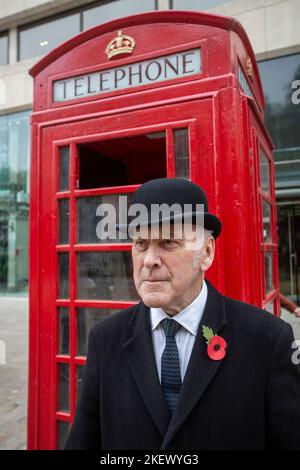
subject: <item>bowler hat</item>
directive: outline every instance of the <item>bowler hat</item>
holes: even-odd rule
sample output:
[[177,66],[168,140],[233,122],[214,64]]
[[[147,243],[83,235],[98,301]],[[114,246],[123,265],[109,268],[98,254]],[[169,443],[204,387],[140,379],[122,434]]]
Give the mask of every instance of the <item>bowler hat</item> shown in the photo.
[[[220,235],[222,225],[220,221],[215,215],[208,213],[208,204],[205,192],[202,188],[195,183],[185,179],[179,178],[161,178],[147,181],[139,187],[133,195],[130,203],[130,207],[136,204],[142,204],[147,210],[150,215],[152,206],[165,204],[169,207],[175,204],[182,209],[179,215],[170,211],[165,215],[161,212],[157,220],[151,219],[151,224],[160,223],[167,221],[174,222],[180,218],[183,220],[187,220],[195,224],[197,220],[196,216],[200,213],[199,206],[203,215],[205,229],[211,230],[215,239]],[[143,219],[139,218],[137,226],[148,225],[150,222],[148,218]],[[128,228],[128,224],[118,224],[117,229],[121,231]],[[186,206],[190,209],[187,213]],[[130,222],[131,228],[134,221]]]

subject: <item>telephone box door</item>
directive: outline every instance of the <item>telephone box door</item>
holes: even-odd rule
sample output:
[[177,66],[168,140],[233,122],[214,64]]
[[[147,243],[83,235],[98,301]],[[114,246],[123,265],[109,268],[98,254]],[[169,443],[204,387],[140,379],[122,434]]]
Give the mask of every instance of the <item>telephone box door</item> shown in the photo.
[[[31,241],[31,278],[39,289],[32,293],[32,312],[39,312],[39,317],[31,320],[31,335],[37,339],[32,345],[30,353],[30,373],[37,376],[37,384],[31,391],[29,421],[30,437],[29,448],[51,449],[63,447],[69,426],[73,420],[87,349],[88,335],[92,325],[104,318],[139,301],[132,278],[131,245],[129,240],[104,240],[98,237],[97,229],[99,218],[98,205],[106,203],[113,204],[117,211],[121,196],[129,202],[132,192],[142,183],[152,178],[177,176],[190,179],[198,183],[206,190],[212,212],[219,213],[215,204],[215,189],[208,184],[216,179],[213,147],[212,102],[208,99],[177,105],[165,106],[163,112],[158,108],[49,127],[45,126],[41,131],[41,170],[39,184],[43,190],[32,208],[32,219],[35,220],[35,211],[40,211],[39,226]],[[221,267],[219,262],[209,273],[209,277],[216,286],[220,288],[218,271]],[[39,283],[39,276],[43,278],[43,282]],[[39,394],[39,386],[43,388]]]

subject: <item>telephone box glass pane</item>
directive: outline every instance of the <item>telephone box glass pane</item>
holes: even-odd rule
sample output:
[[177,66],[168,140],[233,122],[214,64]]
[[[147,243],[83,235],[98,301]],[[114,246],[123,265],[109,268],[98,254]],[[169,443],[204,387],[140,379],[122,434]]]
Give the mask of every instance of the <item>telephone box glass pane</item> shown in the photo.
[[272,209],[269,203],[263,199],[263,241],[264,243],[268,243],[272,242],[271,231],[271,217]]
[[58,309],[59,317],[59,343],[58,347],[59,347],[58,353],[64,355],[69,354],[69,333],[70,329],[69,318],[69,309],[67,308],[60,308]]
[[78,308],[77,311],[77,356],[86,356],[88,347],[88,336],[91,328],[103,319],[119,311],[118,309],[107,309],[85,308]]
[[69,297],[69,253],[59,253],[58,255],[59,267],[59,298],[64,299]]
[[269,160],[261,148],[260,151],[260,167],[261,183],[261,189],[267,193],[270,193],[270,169]]
[[67,364],[58,364],[58,389],[59,393],[58,398],[58,410],[61,411],[65,412],[69,412],[69,385],[70,381],[69,372],[69,365]]
[[267,294],[273,290],[273,253],[269,251],[264,252],[265,260],[265,276],[266,290],[266,294]]
[[68,422],[62,421],[58,421],[57,424],[57,447],[59,450],[63,450],[65,446],[67,439],[69,430],[69,426]]
[[267,311],[273,314],[274,314],[274,304],[275,303],[271,302],[267,304],[265,308]]
[[166,143],[165,132],[157,132],[130,136],[126,136],[115,139],[99,141],[82,144],[78,146],[79,164],[79,189],[87,189],[141,184],[151,179],[165,177],[167,176],[166,161]]
[[68,244],[69,242],[69,200],[67,199],[63,199],[58,201],[59,217],[59,244]]
[[65,146],[67,147],[61,147],[59,153],[60,153],[59,162],[59,191],[65,191],[69,190],[69,146]]
[[175,173],[176,177],[180,177],[188,179],[190,178],[189,152],[189,137],[188,128],[182,129],[176,129],[173,134],[174,138],[174,147],[175,169]]
[[138,300],[138,296],[133,281],[133,273],[131,256],[131,252],[115,252],[111,251],[109,252],[82,252],[77,255],[77,298],[82,299],[123,300]]
[[77,402],[80,396],[80,393],[83,376],[84,370],[84,366],[79,366],[81,365],[77,366],[76,367],[76,400]]
[[[120,213],[125,223],[129,205],[132,197],[132,192],[125,194],[110,194],[93,197],[78,198],[77,203],[77,243],[117,243],[132,242],[126,237],[120,237],[121,233],[117,231],[115,226],[120,222],[119,215]],[[111,229],[108,228],[111,223]]]

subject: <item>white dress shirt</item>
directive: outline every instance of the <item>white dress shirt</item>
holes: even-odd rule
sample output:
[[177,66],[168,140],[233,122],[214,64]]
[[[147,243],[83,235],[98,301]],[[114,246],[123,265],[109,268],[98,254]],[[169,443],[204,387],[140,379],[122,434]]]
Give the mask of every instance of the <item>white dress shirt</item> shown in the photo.
[[181,377],[182,381],[185,375],[196,337],[198,327],[202,317],[207,299],[207,286],[204,280],[203,281],[201,291],[191,304],[174,316],[170,316],[160,308],[150,308],[151,323],[152,329],[152,335],[154,351],[159,378],[161,382],[161,358],[165,345],[165,334],[160,322],[165,318],[172,318],[182,325],[175,337],[179,355]]

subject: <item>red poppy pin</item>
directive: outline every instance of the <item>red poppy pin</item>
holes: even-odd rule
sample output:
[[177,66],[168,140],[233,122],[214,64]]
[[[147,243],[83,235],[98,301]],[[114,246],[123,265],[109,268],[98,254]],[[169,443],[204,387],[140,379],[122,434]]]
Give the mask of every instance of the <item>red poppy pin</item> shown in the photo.
[[224,358],[226,354],[226,350],[227,344],[225,340],[221,337],[217,335],[215,335],[212,329],[206,326],[203,326],[202,329],[204,338],[206,339],[208,356],[213,360],[220,360]]

